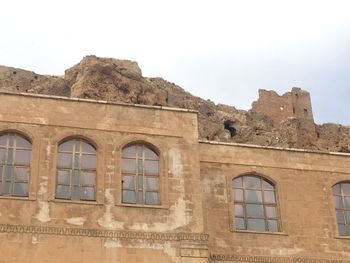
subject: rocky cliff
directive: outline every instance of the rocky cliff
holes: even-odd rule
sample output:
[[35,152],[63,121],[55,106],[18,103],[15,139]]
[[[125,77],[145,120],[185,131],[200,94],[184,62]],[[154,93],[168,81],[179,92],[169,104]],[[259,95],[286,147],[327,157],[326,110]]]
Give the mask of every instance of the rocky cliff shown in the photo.
[[199,137],[202,139],[291,148],[300,148],[327,151],[350,152],[350,128],[335,124],[314,125],[311,107],[308,103],[308,93],[298,88],[293,88],[292,91],[281,96],[272,91],[259,91],[259,100],[253,103],[252,109],[248,111],[239,110],[231,106],[219,104],[193,96],[180,87],[160,78],[151,78],[143,77],[141,71],[136,62],[106,58],[99,58],[95,56],[87,56],[78,64],[66,70],[64,76],[47,76],[24,70],[10,67],[0,66],[0,89],[9,91],[34,93],[104,100],[136,104],[159,105],[199,110]]

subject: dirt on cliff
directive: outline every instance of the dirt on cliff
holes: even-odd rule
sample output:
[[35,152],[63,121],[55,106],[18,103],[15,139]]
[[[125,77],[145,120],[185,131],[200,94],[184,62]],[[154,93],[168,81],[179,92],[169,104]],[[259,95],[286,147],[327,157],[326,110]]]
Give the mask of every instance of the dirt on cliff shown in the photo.
[[180,87],[161,78],[151,78],[143,77],[141,70],[136,62],[91,56],[85,56],[81,62],[66,70],[64,76],[52,76],[40,75],[30,71],[10,67],[0,66],[0,90],[35,93],[62,96],[94,99],[136,104],[157,105],[198,110],[199,130],[200,139],[209,140],[291,148],[298,148],[327,151],[350,152],[350,128],[335,124],[316,125],[298,117],[286,117],[276,123],[274,116],[262,112],[238,110],[232,106],[217,104],[192,95]]

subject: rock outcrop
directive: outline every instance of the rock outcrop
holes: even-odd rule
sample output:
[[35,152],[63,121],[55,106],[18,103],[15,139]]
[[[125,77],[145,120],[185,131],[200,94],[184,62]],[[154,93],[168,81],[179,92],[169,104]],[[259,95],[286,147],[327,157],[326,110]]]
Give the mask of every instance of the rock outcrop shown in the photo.
[[4,66],[0,66],[0,89],[9,91],[34,93],[94,99],[136,104],[157,105],[176,107],[198,110],[199,128],[199,138],[203,139],[290,148],[298,148],[327,151],[350,152],[350,128],[335,124],[314,125],[311,106],[308,93],[298,88],[293,88],[292,91],[281,96],[272,91],[259,90],[259,100],[253,103],[252,109],[248,111],[240,110],[230,106],[220,104],[216,105],[212,102],[192,95],[180,87],[161,78],[151,78],[143,77],[141,71],[136,62],[106,58],[99,58],[95,56],[86,56],[80,63],[66,70],[65,76],[51,76],[41,75],[28,71]]

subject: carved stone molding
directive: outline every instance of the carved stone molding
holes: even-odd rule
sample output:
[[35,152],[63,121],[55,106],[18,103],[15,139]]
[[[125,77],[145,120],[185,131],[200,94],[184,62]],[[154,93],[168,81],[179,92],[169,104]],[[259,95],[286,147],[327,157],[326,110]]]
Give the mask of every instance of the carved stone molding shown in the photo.
[[210,257],[211,262],[218,262],[222,261],[231,262],[243,262],[266,263],[350,263],[350,260],[325,259],[314,258],[284,257],[261,256],[241,255],[233,255],[215,254],[211,254]]
[[139,239],[144,240],[178,241],[186,240],[197,241],[208,241],[209,235],[201,233],[169,233],[147,232],[132,231],[116,230],[104,230],[94,229],[72,228],[59,227],[39,226],[35,226],[0,224],[0,232],[5,233],[19,233],[42,234],[54,235],[73,236],[95,237],[110,238]]

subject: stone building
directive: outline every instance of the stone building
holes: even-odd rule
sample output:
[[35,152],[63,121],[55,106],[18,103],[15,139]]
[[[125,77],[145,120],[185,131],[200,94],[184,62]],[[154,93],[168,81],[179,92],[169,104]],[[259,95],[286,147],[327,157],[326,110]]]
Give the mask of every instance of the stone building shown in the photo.
[[29,94],[2,92],[0,96],[0,243],[0,262],[64,262],[68,263],[87,262],[167,262],[181,263],[220,262],[330,262],[350,262],[350,154],[319,152],[198,140],[197,112],[189,110],[156,106],[130,105],[91,100]]

